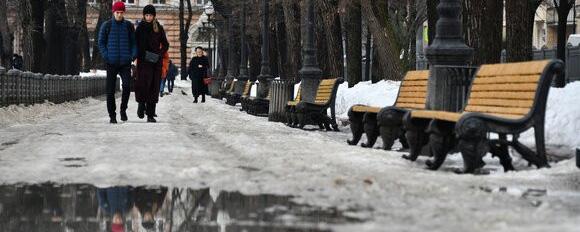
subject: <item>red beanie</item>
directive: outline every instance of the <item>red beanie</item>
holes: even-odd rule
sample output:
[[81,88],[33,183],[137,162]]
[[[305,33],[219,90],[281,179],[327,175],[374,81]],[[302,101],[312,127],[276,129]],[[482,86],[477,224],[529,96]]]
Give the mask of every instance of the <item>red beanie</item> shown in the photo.
[[126,8],[125,9],[125,5],[122,1],[118,1],[114,3],[112,7],[112,12],[122,11],[125,12]]
[[112,224],[111,227],[111,231],[114,232],[124,232],[124,229],[123,224]]

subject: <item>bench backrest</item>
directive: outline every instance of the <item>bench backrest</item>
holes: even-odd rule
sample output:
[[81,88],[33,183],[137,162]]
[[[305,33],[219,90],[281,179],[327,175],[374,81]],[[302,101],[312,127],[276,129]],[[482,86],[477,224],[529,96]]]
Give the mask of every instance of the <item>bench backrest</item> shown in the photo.
[[315,99],[315,103],[318,104],[325,104],[329,103],[335,91],[335,86],[337,83],[337,79],[324,79],[320,81],[317,91]]
[[234,88],[236,84],[237,80],[232,80],[230,83],[230,84],[229,88],[227,92],[233,92],[234,90]]
[[560,62],[556,61],[542,60],[544,61],[536,61],[515,63],[482,65],[479,69],[471,86],[469,98],[466,106],[464,112],[479,112],[514,119],[519,119],[532,114],[535,108],[541,109],[543,115],[551,82],[555,70],[548,68],[553,65]]
[[301,87],[300,85],[297,91],[297,93],[294,99],[294,101],[299,102],[300,102],[301,98]]
[[246,96],[246,97],[250,96],[250,94],[251,88],[253,84],[254,83],[249,80],[245,83],[244,90],[242,96]]
[[403,80],[400,87],[397,99],[394,106],[408,109],[414,109],[418,110],[425,109],[428,85],[429,71],[408,71]]

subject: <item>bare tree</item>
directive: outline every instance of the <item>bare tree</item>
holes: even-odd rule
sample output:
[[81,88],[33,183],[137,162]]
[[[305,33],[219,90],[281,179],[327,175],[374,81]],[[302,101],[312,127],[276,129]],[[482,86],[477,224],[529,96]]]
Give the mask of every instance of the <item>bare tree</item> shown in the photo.
[[533,33],[534,17],[537,9],[543,0],[527,0],[523,1],[505,1],[507,39],[506,43],[507,57],[508,62],[526,61],[532,59]]
[[499,63],[501,58],[503,21],[503,0],[463,0],[464,18],[463,16],[464,24],[465,39],[468,46],[474,48],[474,55],[473,62],[474,64]]
[[7,68],[11,67],[11,61],[13,50],[13,35],[8,26],[7,7],[7,1],[3,0],[4,1],[0,1],[0,20],[0,35],[0,53],[1,65]]
[[102,24],[107,20],[112,19],[112,0],[98,0],[99,10],[99,15],[95,31],[93,49],[93,53],[92,58],[93,68],[97,68],[104,69],[105,67],[104,61],[99,51],[98,46],[98,35]]
[[346,37],[347,74],[349,87],[352,87],[362,80],[362,20],[360,0],[356,0],[352,1],[348,0],[342,0],[341,2],[340,11],[344,13],[343,19],[344,21],[344,26]]
[[402,80],[404,69],[399,56],[401,50],[396,41],[396,36],[388,15],[388,8],[384,5],[380,5],[386,3],[379,1],[361,0],[362,13],[368,24],[371,32],[374,38],[375,44],[377,47],[378,61],[376,66],[381,68],[383,72],[383,79],[396,80]]
[[[191,0],[180,0],[179,13],[180,40],[180,56],[181,62],[180,66],[181,70],[181,79],[186,81],[187,77],[187,42],[189,38],[189,30],[193,13],[192,9]],[[187,3],[187,19],[185,19],[184,14],[185,8],[185,3]]]

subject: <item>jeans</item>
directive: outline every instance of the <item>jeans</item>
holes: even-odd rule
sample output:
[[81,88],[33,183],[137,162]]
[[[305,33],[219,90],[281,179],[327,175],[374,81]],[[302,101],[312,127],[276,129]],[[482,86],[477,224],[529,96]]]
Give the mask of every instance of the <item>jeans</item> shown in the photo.
[[165,88],[166,79],[161,79],[160,84],[160,93],[163,93]]
[[174,84],[175,79],[167,79],[167,87],[169,92],[171,93],[173,92]]
[[120,109],[121,112],[125,112],[128,106],[128,102],[130,94],[130,90],[131,68],[130,64],[125,65],[121,65],[107,64],[107,75],[106,86],[107,104],[107,108],[110,119],[116,117],[116,104],[115,99],[116,85],[117,75],[121,75],[122,85],[122,97]]

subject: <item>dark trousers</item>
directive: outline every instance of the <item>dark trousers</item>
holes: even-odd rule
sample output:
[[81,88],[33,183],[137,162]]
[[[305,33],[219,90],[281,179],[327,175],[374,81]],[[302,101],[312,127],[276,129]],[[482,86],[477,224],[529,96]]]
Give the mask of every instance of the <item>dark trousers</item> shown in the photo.
[[128,106],[128,102],[130,94],[130,88],[131,68],[130,64],[124,65],[117,65],[107,64],[107,80],[106,85],[107,103],[107,107],[108,113],[111,118],[116,117],[116,104],[115,99],[116,85],[117,75],[121,75],[122,85],[122,99],[120,109],[121,112],[125,112]]
[[169,92],[172,93],[174,87],[174,83],[175,79],[167,79],[167,87]]

